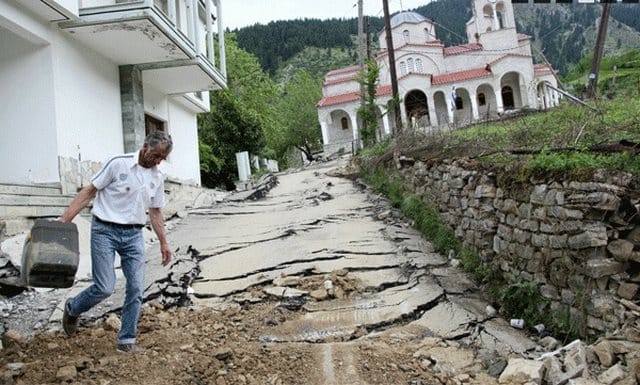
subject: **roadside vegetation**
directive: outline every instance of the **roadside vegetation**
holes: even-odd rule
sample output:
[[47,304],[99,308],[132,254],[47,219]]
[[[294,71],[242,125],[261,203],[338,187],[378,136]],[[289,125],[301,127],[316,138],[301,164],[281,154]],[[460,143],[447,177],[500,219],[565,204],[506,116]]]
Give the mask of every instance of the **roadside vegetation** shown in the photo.
[[[238,176],[235,153],[247,151],[251,154],[278,161],[280,169],[285,169],[301,161],[299,153],[306,153],[308,158],[321,147],[321,132],[315,105],[321,97],[321,81],[311,76],[304,70],[300,69],[292,72],[286,84],[279,85],[261,67],[255,56],[238,47],[234,34],[225,34],[227,62],[227,89],[211,93],[210,100],[211,111],[198,116],[201,179],[205,187],[221,187],[233,191]],[[255,170],[252,172],[264,172],[264,170]]]
[[575,318],[569,311],[559,310],[554,312],[549,310],[549,304],[543,297],[536,282],[521,281],[510,283],[503,278],[498,267],[487,261],[483,261],[477,251],[463,246],[461,241],[455,237],[454,232],[443,222],[437,209],[429,204],[420,196],[412,192],[395,172],[390,169],[375,166],[375,159],[383,155],[393,142],[387,142],[364,151],[358,156],[361,174],[374,191],[386,195],[393,207],[400,210],[404,216],[413,222],[413,227],[423,233],[433,244],[435,251],[447,255],[452,255],[459,259],[462,267],[483,288],[505,317],[526,319],[531,326],[542,322],[556,337],[563,338],[565,343],[580,336],[584,320]]
[[[424,161],[465,157],[477,160],[479,165],[509,171],[499,174],[498,183],[527,183],[538,175],[577,178],[589,178],[597,168],[625,171],[636,175],[640,174],[640,63],[638,50],[624,55],[605,59],[603,82],[609,84],[606,67],[635,61],[635,67],[628,68],[628,74],[623,81],[618,78],[615,93],[605,87],[606,96],[590,103],[597,111],[565,101],[558,107],[546,112],[524,112],[520,115],[453,130],[446,130],[428,135],[405,130],[402,135],[363,149],[356,158],[363,176],[372,189],[387,196],[393,206],[401,211],[431,241],[438,252],[456,256],[464,269],[474,277],[486,290],[505,317],[524,318],[530,324],[544,323],[554,334],[568,339],[580,336],[584,321],[580,316],[564,310],[550,311],[549,305],[540,292],[538,283],[524,281],[508,282],[503,279],[497,266],[481,259],[477,251],[463,247],[452,231],[441,219],[437,209],[406,187],[393,166],[388,167],[394,153]],[[584,80],[578,65],[566,82],[578,90]],[[581,300],[582,295],[578,292],[577,299]],[[590,70],[583,65],[582,70]]]

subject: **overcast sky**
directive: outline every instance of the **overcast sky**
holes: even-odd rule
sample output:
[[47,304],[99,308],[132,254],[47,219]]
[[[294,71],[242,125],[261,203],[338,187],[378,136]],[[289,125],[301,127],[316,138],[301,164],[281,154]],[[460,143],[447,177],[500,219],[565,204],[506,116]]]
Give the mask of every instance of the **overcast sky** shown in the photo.
[[[358,14],[357,0],[222,0],[223,24],[231,30],[256,23],[267,24],[271,21],[311,18],[323,19],[338,18],[356,18]],[[388,0],[389,12],[393,14],[401,10],[407,10],[428,4],[430,0]],[[383,17],[383,0],[363,0],[364,15]]]

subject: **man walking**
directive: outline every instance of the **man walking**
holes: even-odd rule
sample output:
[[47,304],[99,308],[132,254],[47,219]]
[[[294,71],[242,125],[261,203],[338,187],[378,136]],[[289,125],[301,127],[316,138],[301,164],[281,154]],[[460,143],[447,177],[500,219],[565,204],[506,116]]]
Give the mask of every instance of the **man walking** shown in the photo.
[[142,230],[146,222],[147,208],[151,225],[159,240],[163,267],[171,261],[172,254],[166,236],[161,209],[164,205],[164,177],[157,167],[160,162],[166,159],[172,149],[172,140],[170,136],[161,131],[155,131],[146,137],[142,148],[136,153],[122,155],[111,158],[104,166],[76,196],[59,220],[63,222],[69,222],[95,198],[92,209],[91,242],[91,253],[93,284],[75,297],[68,299],[65,303],[62,325],[66,334],[70,336],[77,332],[78,317],[111,295],[114,291],[116,279],[114,267],[115,253],[120,255],[122,271],[126,279],[126,288],[121,320],[121,327],[117,339],[117,351],[137,354],[145,350],[136,345],[137,326],[141,310],[144,281],[145,247]]

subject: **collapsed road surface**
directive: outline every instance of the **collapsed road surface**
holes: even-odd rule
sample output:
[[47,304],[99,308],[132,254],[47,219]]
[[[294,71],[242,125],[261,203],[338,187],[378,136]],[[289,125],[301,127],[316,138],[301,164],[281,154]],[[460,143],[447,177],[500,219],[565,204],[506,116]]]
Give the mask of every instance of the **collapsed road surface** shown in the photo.
[[[230,199],[209,207],[192,208],[170,223],[169,239],[177,258],[168,271],[160,267],[157,246],[150,248],[144,310],[140,325],[139,342],[148,352],[131,357],[114,352],[121,289],[103,305],[84,317],[79,335],[67,339],[59,329],[60,307],[65,297],[81,289],[82,282],[71,291],[48,292],[43,309],[53,302],[57,307],[48,323],[55,326],[26,338],[23,333],[8,331],[3,338],[4,348],[0,353],[0,384],[40,384],[63,383],[92,384],[304,384],[308,385],[391,384],[496,384],[509,356],[527,356],[541,348],[526,331],[516,329],[494,312],[471,280],[448,257],[434,252],[432,246],[380,197],[359,183],[340,176],[347,161],[317,164],[298,172],[278,175],[278,183],[263,199],[242,201]],[[45,294],[29,293],[34,302]],[[20,317],[12,313],[15,326]]]

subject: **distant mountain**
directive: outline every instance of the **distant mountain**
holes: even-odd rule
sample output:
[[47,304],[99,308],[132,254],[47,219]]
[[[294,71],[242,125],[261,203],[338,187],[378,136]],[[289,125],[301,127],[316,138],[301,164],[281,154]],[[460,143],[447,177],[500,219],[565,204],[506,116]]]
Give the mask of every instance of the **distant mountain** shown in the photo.
[[[517,4],[515,8],[516,21],[518,30],[533,37],[534,55],[542,51],[547,58],[561,74],[566,74],[571,65],[575,64],[585,55],[594,49],[598,26],[598,20],[601,13],[601,5],[562,5],[549,7],[536,5],[523,5]],[[612,12],[612,16],[609,22],[605,47],[604,56],[618,55],[632,48],[636,49],[640,48],[640,7],[621,4],[614,4]],[[627,17],[634,14],[635,19]]]
[[[266,25],[258,24],[236,30],[239,46],[257,56],[263,68],[273,75],[277,73],[286,78],[286,74],[301,66],[313,74],[357,63],[357,55],[354,37],[357,33],[357,18],[324,20],[310,19],[272,22]],[[597,21],[602,9],[599,5],[516,4],[514,7],[517,27],[520,32],[531,36],[535,60],[541,62],[541,52],[563,75],[594,47],[597,30]],[[468,0],[438,0],[412,10],[434,21],[438,38],[448,46],[466,43],[465,24],[472,17]],[[619,54],[631,48],[640,49],[640,8],[635,4],[614,4],[605,47],[605,55]],[[375,46],[377,46],[377,34],[384,28],[383,18],[370,18],[370,24]]]

